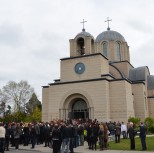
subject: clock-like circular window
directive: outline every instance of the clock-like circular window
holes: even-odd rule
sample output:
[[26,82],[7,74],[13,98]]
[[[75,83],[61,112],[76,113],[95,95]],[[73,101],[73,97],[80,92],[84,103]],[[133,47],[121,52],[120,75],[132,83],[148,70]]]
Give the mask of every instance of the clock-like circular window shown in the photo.
[[77,63],[75,66],[75,72],[78,74],[82,74],[85,70],[85,65],[82,63]]

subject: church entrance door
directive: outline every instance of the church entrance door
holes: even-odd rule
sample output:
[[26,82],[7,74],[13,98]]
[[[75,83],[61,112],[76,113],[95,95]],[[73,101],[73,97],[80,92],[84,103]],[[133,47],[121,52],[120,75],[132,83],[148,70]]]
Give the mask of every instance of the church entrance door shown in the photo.
[[82,99],[76,99],[72,106],[72,112],[70,112],[70,119],[80,119],[80,118],[84,119],[88,119],[89,118],[89,114],[87,106],[87,103]]

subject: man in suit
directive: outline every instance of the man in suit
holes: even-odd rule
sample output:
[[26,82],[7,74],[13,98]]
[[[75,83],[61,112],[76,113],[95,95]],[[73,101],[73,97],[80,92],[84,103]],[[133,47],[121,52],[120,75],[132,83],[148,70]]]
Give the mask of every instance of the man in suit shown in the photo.
[[130,124],[130,126],[128,130],[130,141],[130,148],[131,150],[135,150],[135,133],[134,129],[133,124],[132,122],[128,123]]
[[143,123],[142,121],[140,124],[140,136],[142,148],[142,150],[147,150],[146,141],[146,129],[144,124]]

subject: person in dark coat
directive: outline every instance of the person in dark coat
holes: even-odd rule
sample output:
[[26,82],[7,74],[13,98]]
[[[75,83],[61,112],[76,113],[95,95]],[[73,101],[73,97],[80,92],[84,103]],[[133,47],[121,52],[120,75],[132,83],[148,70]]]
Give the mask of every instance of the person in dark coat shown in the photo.
[[15,126],[13,133],[14,135],[15,149],[18,150],[19,148],[20,138],[22,131],[21,130],[20,123],[16,123]]
[[81,124],[79,124],[78,129],[78,133],[80,142],[80,146],[83,146],[84,144],[84,126]]
[[46,122],[44,126],[44,131],[43,129],[44,135],[45,146],[43,147],[45,147],[49,146],[50,142],[50,126],[48,122]]
[[30,138],[30,134],[29,127],[28,123],[25,123],[23,130],[24,144],[24,146],[28,146]]
[[11,124],[6,124],[5,127],[6,131],[5,138],[5,150],[8,151],[9,151],[9,146],[11,133]]
[[79,146],[77,140],[78,131],[78,127],[76,122],[74,122],[73,125],[74,133],[73,144],[73,148],[75,148]]
[[73,143],[75,132],[75,127],[74,129],[73,125],[70,124],[69,126],[70,136],[70,153],[74,153],[74,148],[73,150],[74,146]]
[[92,132],[92,128],[93,126],[90,122],[89,125],[87,127],[87,140],[89,148],[90,149],[92,149],[92,135],[93,137]]
[[147,150],[146,141],[146,129],[144,124],[142,123],[144,122],[141,122],[140,126],[140,130],[139,133],[140,131],[140,136],[142,148],[142,150]]
[[73,144],[71,144],[71,139],[73,136],[73,128],[71,127],[72,126],[67,123],[66,126],[64,123],[61,128],[62,138],[61,153],[64,153],[65,147],[66,149],[66,153],[69,153],[69,149],[71,153],[73,153]]
[[115,124],[114,123],[110,121],[108,125],[108,130],[109,128],[110,135],[114,137],[115,135]]
[[36,133],[36,144],[39,145],[40,143],[40,139],[39,141],[40,135],[40,127],[38,123],[36,122],[34,126]]
[[61,142],[62,141],[61,138],[61,134],[60,129],[58,125],[59,124],[55,124],[52,130],[52,134],[51,139],[52,137],[52,143],[53,153],[59,153],[60,152]]
[[120,143],[120,142],[121,128],[120,123],[117,123],[115,127],[115,143]]
[[94,126],[92,128],[92,134],[91,138],[92,144],[92,150],[95,150],[93,149],[97,150],[97,146],[96,146],[98,139],[98,134],[99,128],[98,124],[94,124]]
[[11,135],[10,139],[11,147],[14,147],[15,146],[14,135],[15,124],[14,121],[11,125]]
[[35,148],[36,140],[36,131],[33,123],[31,126],[30,133],[30,135],[32,147],[30,148],[34,149]]
[[40,139],[40,144],[43,144],[44,142],[44,123],[40,123],[40,136],[39,141]]
[[132,121],[131,123],[130,121],[130,126],[128,130],[130,141],[130,148],[131,150],[135,150],[135,131],[133,125]]

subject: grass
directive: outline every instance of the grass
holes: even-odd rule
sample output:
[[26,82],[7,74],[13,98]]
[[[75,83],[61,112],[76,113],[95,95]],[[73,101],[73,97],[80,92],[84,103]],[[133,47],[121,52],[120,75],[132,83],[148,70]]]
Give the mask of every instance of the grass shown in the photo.
[[[129,138],[127,139],[122,139],[121,138],[120,143],[116,143],[113,141],[109,142],[109,149],[112,150],[130,150],[130,140]],[[146,140],[147,147],[147,151],[154,151],[154,136],[150,136],[152,137],[147,137]],[[134,150],[140,151],[142,148],[140,138],[136,137],[135,140],[136,149]]]

